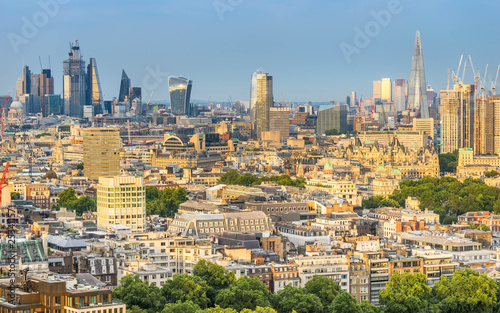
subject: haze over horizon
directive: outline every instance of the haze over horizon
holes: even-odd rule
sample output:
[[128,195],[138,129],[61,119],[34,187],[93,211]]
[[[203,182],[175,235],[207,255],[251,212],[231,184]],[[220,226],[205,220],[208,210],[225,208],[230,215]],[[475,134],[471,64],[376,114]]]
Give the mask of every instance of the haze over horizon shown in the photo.
[[[0,22],[4,44],[0,46],[0,64],[3,74],[0,78],[0,95],[13,91],[25,63],[35,74],[40,72],[39,55],[46,69],[50,57],[56,93],[62,92],[62,63],[69,51],[69,43],[78,39],[84,59],[88,65],[90,57],[95,56],[105,99],[110,99],[118,95],[122,67],[132,80],[132,85],[144,88],[144,101],[153,93],[152,99],[168,99],[168,87],[166,75],[179,75],[193,80],[192,99],[227,101],[230,95],[233,101],[249,101],[250,75],[261,67],[274,78],[274,99],[279,102],[282,94],[285,101],[303,101],[324,102],[332,100],[342,101],[352,90],[366,98],[372,94],[372,81],[385,77],[409,79],[416,30],[420,30],[427,81],[437,91],[446,87],[448,70],[456,70],[461,53],[472,55],[475,67],[484,75],[485,64],[489,64],[487,83],[488,90],[500,60],[493,56],[500,46],[495,22],[500,3],[496,1],[464,2],[457,6],[455,1],[351,1],[262,0],[168,1],[153,0],[145,3],[132,1],[58,0],[58,10],[37,28],[36,34],[16,46],[11,44],[12,34],[23,36],[22,30],[26,20],[31,21],[43,10],[41,4],[51,0],[25,2],[0,0],[0,10],[5,13]],[[367,45],[350,55],[350,63],[341,49],[342,42],[356,47],[354,41],[356,27],[363,31],[376,21],[381,29],[370,38]],[[389,15],[389,22],[380,24],[375,17],[381,10],[388,11],[390,6],[397,6],[397,12]],[[468,63],[465,82],[473,83],[473,76]],[[155,78],[153,72],[164,73]]]

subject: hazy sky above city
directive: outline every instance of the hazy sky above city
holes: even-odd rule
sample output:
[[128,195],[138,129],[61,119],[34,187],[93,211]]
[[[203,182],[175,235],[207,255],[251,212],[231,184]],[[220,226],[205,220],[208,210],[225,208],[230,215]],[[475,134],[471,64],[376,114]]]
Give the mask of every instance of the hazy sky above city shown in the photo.
[[[90,57],[95,57],[105,100],[118,96],[122,67],[126,71],[134,86],[144,87],[143,98],[146,102],[153,91],[152,99],[168,99],[167,75],[179,75],[193,79],[192,99],[227,101],[230,95],[233,100],[249,101],[251,74],[260,67],[274,77],[274,99],[279,102],[282,94],[285,101],[319,101],[342,100],[353,90],[367,98],[372,94],[372,81],[384,77],[409,79],[416,30],[420,29],[427,80],[436,91],[446,87],[448,68],[456,70],[461,53],[471,54],[475,66],[484,75],[485,64],[489,63],[487,88],[494,77],[499,63],[500,39],[498,21],[500,1],[414,0],[387,1],[363,0],[151,0],[144,1],[133,0],[42,0],[38,1],[0,0],[0,34],[2,41],[0,48],[0,95],[14,90],[17,77],[21,76],[23,64],[29,65],[33,73],[40,73],[39,55],[44,67],[48,67],[49,54],[54,77],[56,93],[62,92],[62,61],[67,58],[69,42],[78,39],[84,59],[88,63]],[[467,63],[466,81],[472,82],[473,76]],[[359,28],[364,34],[356,36],[355,28]],[[45,9],[43,3],[53,3]]]

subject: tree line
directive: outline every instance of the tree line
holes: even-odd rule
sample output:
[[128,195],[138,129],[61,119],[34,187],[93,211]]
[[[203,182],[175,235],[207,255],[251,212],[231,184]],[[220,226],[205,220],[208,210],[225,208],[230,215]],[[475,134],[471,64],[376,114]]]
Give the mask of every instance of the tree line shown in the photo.
[[161,287],[141,281],[138,275],[122,277],[121,285],[113,290],[114,297],[120,299],[127,305],[129,313],[151,313],[155,312],[170,313],[313,313],[420,313],[428,312],[439,313],[467,313],[471,312],[490,313],[500,312],[500,307],[497,301],[500,290],[495,280],[470,269],[457,270],[451,277],[443,276],[431,288],[427,283],[425,274],[394,273],[386,284],[386,288],[380,291],[380,308],[365,301],[358,303],[354,297],[344,291],[331,279],[324,276],[315,276],[305,284],[305,288],[288,285],[283,289],[274,294],[257,278],[243,277],[236,279],[232,271],[226,272],[224,267],[202,260],[195,265],[193,275],[183,274],[176,274]]
[[252,186],[259,185],[263,182],[267,182],[271,181],[277,183],[278,185],[298,187],[303,188],[306,184],[306,179],[301,177],[296,179],[291,179],[289,175],[280,175],[268,177],[257,177],[256,175],[249,173],[240,174],[235,170],[231,170],[222,175],[218,182],[220,184],[236,185],[247,186]]
[[386,198],[378,196],[374,196],[364,200],[362,204],[364,208],[393,207],[405,207],[405,200],[409,197],[416,197],[420,202],[420,209],[429,209],[440,215],[440,219],[441,223],[449,224],[456,219],[458,215],[474,211],[490,211],[500,215],[500,188],[487,186],[481,179],[467,179],[463,182],[458,181],[456,178],[448,177],[435,178],[425,177],[417,181],[411,180],[403,180],[400,184],[400,189],[394,190],[393,194]]
[[156,187],[146,187],[146,215],[158,215],[162,217],[173,217],[178,210],[180,204],[184,203],[188,200],[187,195],[185,188],[166,188],[160,192]]

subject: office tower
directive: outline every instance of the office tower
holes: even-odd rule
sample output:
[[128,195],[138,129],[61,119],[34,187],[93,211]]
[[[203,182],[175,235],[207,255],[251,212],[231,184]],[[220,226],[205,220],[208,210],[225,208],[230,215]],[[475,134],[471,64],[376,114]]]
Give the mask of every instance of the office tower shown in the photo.
[[255,134],[255,138],[260,139],[263,131],[269,131],[269,115],[270,109],[273,105],[273,83],[272,76],[270,76],[266,73],[267,74],[257,74],[256,80],[257,94],[255,104],[255,120],[254,124]]
[[168,79],[169,86],[170,104],[172,114],[181,115],[190,115],[190,98],[192,87],[192,81],[186,78],[173,76],[169,76]]
[[102,91],[101,87],[95,58],[91,58],[88,66],[87,73],[87,80],[88,78],[87,84],[88,88],[87,93],[87,105],[92,107],[92,111],[93,115],[102,114],[104,113],[104,107]]
[[60,96],[56,94],[47,94],[44,96],[45,110],[44,116],[57,115],[61,114],[61,109],[60,105],[61,101]]
[[68,59],[63,61],[63,88],[64,114],[74,117],[83,117],[83,109],[86,104],[87,94],[86,95],[87,89],[85,67],[85,61],[83,61],[80,55],[80,49],[77,41],[71,48],[70,52],[68,54]]
[[19,101],[23,104],[25,115],[29,115],[29,114],[33,115],[39,113],[40,111],[39,103],[39,99],[37,98],[32,94],[24,94],[19,97]]
[[354,90],[352,93],[351,91],[350,100],[350,107],[356,107],[357,104],[356,93]]
[[123,69],[122,70],[122,75],[121,79],[119,95],[118,102],[123,102],[128,95],[130,86],[131,86],[131,81]]
[[251,84],[250,105],[250,119],[252,123],[255,123],[255,113],[256,109],[257,93],[257,75],[264,74],[262,70],[263,69],[259,69],[251,75]]
[[51,69],[42,69],[42,75],[41,73],[39,78],[40,84],[39,83],[40,104],[40,109],[44,117],[50,115],[49,112],[50,111],[46,103],[46,95],[53,95],[54,93],[54,79],[51,74]]
[[290,112],[289,108],[285,107],[271,107],[269,113],[269,131],[275,131],[280,133],[280,141],[285,141],[289,138]]
[[414,118],[412,122],[413,122],[413,131],[426,133],[427,135],[433,139],[434,139],[434,119],[430,118],[425,119],[423,118]]
[[16,95],[15,100],[18,100],[20,96],[26,94],[30,94],[31,92],[31,72],[28,66],[24,65],[26,66],[23,66],[23,72],[22,77],[19,77],[17,81],[16,88]]
[[493,95],[489,97],[488,101],[486,118],[487,118],[486,122],[487,128],[486,127],[487,134],[494,138],[491,139],[493,147],[491,153],[494,154],[500,155],[500,95]]
[[416,34],[414,52],[412,60],[411,73],[410,75],[409,88],[408,105],[413,109],[419,113],[420,117],[425,118],[429,118],[429,113],[426,92],[426,85],[424,63],[419,31],[417,31]]
[[101,177],[105,177],[116,176],[120,174],[120,164],[121,140],[119,131],[111,128],[89,128],[84,130],[83,137],[84,175],[89,179],[97,180]]
[[347,132],[347,115],[348,109],[346,105],[340,105],[334,106],[328,105],[324,105],[319,108],[318,115],[316,131],[317,134],[322,135],[328,130],[335,129],[340,132],[344,133]]
[[36,114],[41,112],[40,87],[41,81],[40,83],[41,78],[41,74],[31,74],[31,89],[30,87],[31,92],[30,93],[33,97],[34,105],[32,106],[38,110],[36,111],[31,112],[29,113]]
[[474,85],[455,84],[453,90],[440,90],[440,96],[441,102],[440,106],[441,118],[441,153],[450,153],[460,148],[474,148]]
[[373,98],[375,102],[375,103],[380,102],[381,98],[382,90],[382,85],[380,80],[376,81],[373,81]]
[[408,92],[408,84],[406,80],[401,78],[399,78],[394,81],[394,102],[396,109],[398,112],[405,111],[406,109],[406,99]]
[[435,107],[436,103],[436,99],[437,95],[433,88],[429,85],[428,84],[426,91],[427,100],[428,106],[429,108],[434,107]]
[[138,99],[142,101],[142,91],[141,87],[130,87],[128,96],[130,100]]
[[100,177],[97,186],[97,191],[96,195],[97,203],[97,228],[103,230],[108,230],[108,227],[119,224],[127,226],[133,231],[140,232],[144,231],[146,214],[146,202],[144,182],[142,177],[122,176],[117,176],[113,177]]
[[481,154],[492,153],[492,151],[487,151],[487,134],[486,127],[487,127],[486,120],[487,122],[486,114],[488,101],[488,97],[485,95],[481,95],[475,99],[474,126],[474,154],[481,155]]
[[[345,100],[345,104],[350,106],[351,102],[350,100],[350,96],[346,96]],[[334,101],[332,101],[331,100],[330,105],[334,105]]]
[[381,101],[384,102],[392,102],[392,86],[391,79],[389,78],[383,78],[381,81]]

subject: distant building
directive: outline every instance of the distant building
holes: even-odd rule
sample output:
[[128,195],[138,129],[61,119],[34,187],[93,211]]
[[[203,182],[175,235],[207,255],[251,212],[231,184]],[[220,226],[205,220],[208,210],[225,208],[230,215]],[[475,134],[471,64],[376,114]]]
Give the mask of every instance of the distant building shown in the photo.
[[74,46],[73,44],[70,51],[68,54],[68,59],[63,61],[63,88],[64,110],[64,114],[73,117],[83,117],[83,111],[87,98],[87,82],[85,68],[85,61],[83,61],[80,55],[80,48],[77,42]]
[[123,102],[128,95],[129,93],[129,89],[131,86],[131,81],[123,69],[122,70],[122,74],[119,93],[118,102]]
[[389,78],[383,78],[381,81],[381,101],[386,102],[392,102],[392,86],[391,79]]
[[399,78],[394,81],[394,104],[396,108],[397,111],[399,112],[403,111],[407,109],[407,103],[406,99],[408,94],[408,84],[407,80],[400,78]]
[[145,226],[146,209],[145,196],[145,189],[142,177],[137,177],[117,176],[115,177],[100,177],[97,187],[97,223],[98,229],[107,230],[109,226],[119,224],[127,226],[133,231],[143,231]]
[[429,108],[427,98],[427,90],[426,85],[425,72],[422,48],[420,38],[420,34],[417,30],[415,40],[414,53],[412,59],[411,73],[410,77],[409,86],[409,92],[408,101],[411,108],[420,113],[420,117],[425,118],[429,118]]
[[192,85],[192,81],[189,79],[181,77],[170,76],[168,79],[169,85],[170,105],[172,114],[181,115],[190,115],[190,100]]
[[111,128],[87,128],[83,134],[83,143],[84,173],[87,178],[95,180],[102,176],[116,176],[120,174],[120,162],[121,140],[119,131]]
[[338,105],[336,106],[326,105],[320,107],[318,114],[316,133],[322,136],[328,130],[335,129],[340,132],[347,132],[347,105]]
[[256,78],[256,90],[254,122],[255,128],[255,134],[254,138],[260,139],[263,131],[268,131],[270,123],[270,109],[273,105],[273,81],[272,77],[267,74],[257,74],[255,80]]
[[283,107],[271,107],[269,114],[269,131],[273,132],[274,131],[279,132],[281,141],[286,141],[289,136],[289,129],[290,121],[289,114],[290,116],[289,108]]
[[88,88],[87,99],[87,105],[91,106],[93,115],[101,114],[105,113],[103,100],[104,101],[101,87],[95,58],[91,58],[88,67],[87,76],[88,80],[87,84]]

